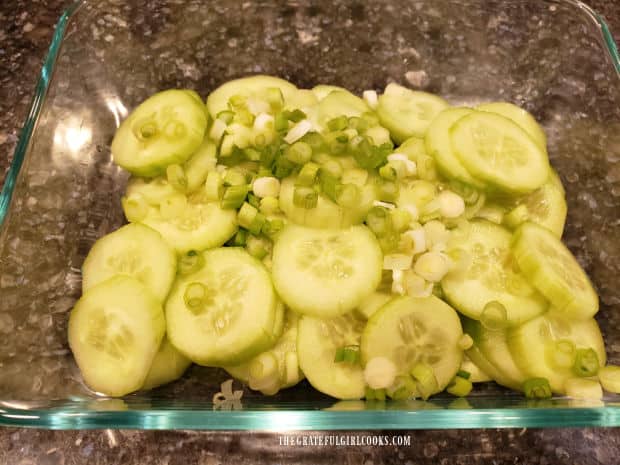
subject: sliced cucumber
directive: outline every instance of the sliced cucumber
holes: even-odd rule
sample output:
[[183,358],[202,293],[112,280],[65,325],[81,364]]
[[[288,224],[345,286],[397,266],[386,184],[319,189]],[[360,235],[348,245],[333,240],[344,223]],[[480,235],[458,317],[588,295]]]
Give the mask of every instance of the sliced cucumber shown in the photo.
[[381,279],[382,255],[378,242],[372,232],[365,226],[356,226],[342,230],[326,230],[312,229],[294,225],[287,225],[281,232],[274,245],[272,271],[274,284],[280,296],[289,307],[301,313],[326,318],[336,316],[350,311],[359,305],[369,291],[376,289]]
[[343,208],[322,194],[319,195],[317,206],[307,209],[294,204],[294,196],[296,177],[288,177],[282,181],[280,190],[279,207],[284,212],[288,219],[294,223],[305,226],[324,229],[329,228],[343,228],[362,223],[376,198],[376,191],[371,182],[367,182],[360,190],[360,199],[358,204],[352,208]]
[[475,363],[468,357],[466,352],[463,357],[459,371],[464,371],[470,374],[469,380],[473,383],[478,383],[491,381],[493,379],[485,372]]
[[570,366],[560,365],[555,361],[558,342],[562,341],[574,344],[575,349],[592,349],[596,352],[600,366],[605,365],[606,357],[604,343],[598,325],[594,319],[587,319],[580,321],[574,321],[556,318],[550,313],[536,318],[525,324],[510,331],[508,335],[508,342],[511,353],[519,367],[529,378],[540,377],[547,379],[553,392],[560,394],[564,393],[564,384],[566,380],[575,376]]
[[550,168],[550,173],[549,182],[554,185],[557,189],[561,191],[562,195],[565,196],[566,194],[565,189],[562,182],[560,177],[556,170],[551,167]]
[[189,202],[171,217],[165,219],[159,208],[150,208],[148,213],[143,223],[159,232],[162,236],[180,255],[192,250],[200,251],[221,246],[237,232],[236,210],[223,210],[217,202],[204,203],[200,202]]
[[455,179],[477,188],[483,188],[484,184],[475,178],[468,172],[454,152],[450,137],[450,130],[453,125],[462,118],[472,113],[474,110],[467,108],[447,108],[440,113],[433,120],[429,127],[425,137],[426,152],[434,158],[441,173],[448,178]]
[[549,176],[549,165],[546,152],[539,147],[523,129],[511,120],[493,113],[477,111],[458,120],[450,130],[450,137],[454,152],[465,168],[473,177],[487,182],[493,188],[514,193],[528,193],[542,186]]
[[479,105],[476,109],[480,111],[485,111],[501,115],[513,121],[525,130],[530,136],[542,149],[546,151],[546,136],[544,131],[533,116],[525,110],[516,105],[506,102],[495,102]]
[[346,89],[338,86],[326,85],[318,85],[314,87],[313,86],[312,91],[320,102],[322,100],[333,91],[350,92]]
[[198,102],[190,93],[180,90],[168,90],[154,95],[138,106],[120,126],[113,139],[111,149],[114,162],[133,174],[150,177],[163,173],[168,165],[185,162],[198,148],[203,140],[207,125],[207,116],[202,102]]
[[448,107],[448,103],[441,98],[429,93],[411,90],[394,83],[389,83],[385,89],[384,93],[379,97],[376,112],[382,125],[387,128],[395,141],[401,143],[411,136],[424,137],[429,126],[435,117],[443,110]]
[[217,148],[215,144],[206,137],[202,144],[199,148],[187,161],[184,166],[185,174],[187,178],[187,192],[193,192],[203,186],[209,172],[215,168],[217,161],[216,154]]
[[513,384],[513,381],[503,376],[486,358],[480,351],[478,347],[474,345],[466,351],[466,356],[470,358],[472,362],[482,370],[494,381],[503,386],[505,386],[517,391],[522,390],[522,386],[517,384]]
[[174,381],[180,378],[191,364],[190,360],[182,354],[164,337],[159,349],[154,358],[147,376],[141,389],[148,390]]
[[417,363],[424,363],[432,367],[437,383],[434,393],[442,391],[455,376],[462,362],[463,351],[458,345],[463,334],[460,322],[456,312],[447,304],[432,295],[427,298],[400,297],[385,305],[370,318],[362,335],[361,344],[361,355],[363,364],[376,357],[385,357],[396,365],[398,375],[408,375]]
[[247,97],[263,98],[267,89],[274,88],[280,89],[285,100],[298,90],[294,85],[285,80],[274,77],[262,75],[257,75],[229,81],[225,83],[216,89],[208,96],[206,104],[209,113],[214,120],[219,113],[229,109],[228,104],[230,98],[237,95]]
[[372,315],[382,308],[383,306],[394,298],[394,295],[384,292],[374,292],[362,300],[362,301],[356,309],[356,311],[359,315],[365,319],[370,319]]
[[157,231],[140,224],[130,224],[122,227],[118,230],[101,238],[92,247],[82,267],[83,282],[82,287],[84,292],[116,275],[127,275],[135,278],[147,287],[160,301],[164,301],[170,289],[176,273],[176,257],[173,250]]
[[142,197],[148,204],[157,206],[167,198],[177,193],[176,189],[169,183],[165,177],[146,178],[136,177],[131,177],[127,185],[125,195],[128,198]]
[[226,371],[239,380],[247,384],[253,389],[261,391],[264,395],[273,395],[282,389],[290,387],[296,384],[305,377],[299,367],[297,351],[298,317],[293,311],[287,311],[283,320],[284,324],[283,328],[284,332],[271,349],[256,356],[243,364],[225,367]]
[[325,126],[327,122],[334,118],[344,115],[348,117],[359,116],[371,110],[364,100],[345,90],[334,90],[320,100],[318,107],[318,120],[321,125]]
[[513,242],[513,252],[519,266],[528,277],[529,281],[551,302],[554,308],[563,313],[569,318],[584,319],[591,317],[598,311],[599,304],[597,295],[588,277],[572,254],[560,240],[551,232],[541,226],[529,222],[522,225],[515,234]]
[[128,276],[116,276],[92,288],[80,298],[71,312],[68,331],[69,343],[86,384],[93,390],[110,396],[119,397],[141,388],[147,375],[165,332],[165,323],[161,303],[137,280]]
[[509,349],[507,340],[508,334],[506,329],[487,329],[478,321],[467,318],[462,318],[463,328],[464,332],[470,335],[474,341],[474,345],[479,350],[481,354],[494,368],[493,373],[498,373],[497,383],[519,390],[524,382],[527,378],[526,374],[519,368],[513,358]]
[[511,234],[502,227],[484,220],[473,220],[465,237],[455,239],[450,247],[456,246],[471,256],[471,262],[463,273],[449,273],[441,282],[444,295],[450,303],[466,316],[479,320],[487,303],[497,301],[505,307],[508,325],[518,325],[544,312],[548,305],[544,298],[528,283],[529,274],[524,275],[517,270],[516,263],[511,251]]
[[285,108],[292,110],[299,109],[306,109],[314,107],[318,104],[320,99],[315,94],[312,90],[304,89],[299,89],[294,92],[291,92],[287,97],[285,101]]
[[240,363],[254,356],[273,344],[273,332],[276,315],[277,299],[268,273],[263,264],[242,249],[229,247],[203,252],[204,267],[191,274],[177,277],[166,305],[168,336],[172,344],[192,361],[201,365],[220,366]]
[[361,334],[364,328],[364,321],[355,317],[352,312],[332,319],[322,319],[306,316],[301,317],[298,326],[297,349],[301,369],[312,386],[323,393],[339,399],[358,399],[364,397],[365,385],[362,367],[359,363],[335,362],[335,356],[338,349],[349,346],[359,346]]

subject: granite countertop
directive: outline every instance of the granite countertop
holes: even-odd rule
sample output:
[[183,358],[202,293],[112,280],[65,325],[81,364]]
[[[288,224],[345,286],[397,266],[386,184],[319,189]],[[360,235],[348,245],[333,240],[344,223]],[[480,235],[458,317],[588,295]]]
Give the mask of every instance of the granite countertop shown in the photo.
[[[55,431],[2,428],[0,432],[0,464],[23,465],[122,464],[174,465],[234,463],[316,463],[320,460],[330,463],[350,463],[369,465],[381,463],[413,465],[430,464],[547,464],[560,465],[617,464],[620,450],[620,429],[522,429],[389,432],[410,436],[411,446],[374,447],[370,446],[325,447],[281,446],[276,433],[128,431]],[[0,183],[4,177],[16,145],[21,125],[25,119],[44,57],[56,22],[63,8],[71,2],[64,0],[6,0],[0,4]],[[589,0],[590,4],[605,16],[614,32],[620,31],[620,2],[605,0]]]

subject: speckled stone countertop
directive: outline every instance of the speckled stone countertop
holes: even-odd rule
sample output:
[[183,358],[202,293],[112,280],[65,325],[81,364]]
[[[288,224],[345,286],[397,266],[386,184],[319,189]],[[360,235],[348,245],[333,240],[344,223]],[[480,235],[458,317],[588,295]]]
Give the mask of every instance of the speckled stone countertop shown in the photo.
[[[126,465],[213,465],[223,463],[247,464],[254,463],[335,463],[369,465],[382,463],[411,465],[434,464],[450,465],[487,463],[492,464],[562,465],[617,464],[620,453],[620,429],[564,429],[542,430],[530,429],[423,431],[382,433],[408,435],[411,439],[411,446],[365,447],[302,447],[280,446],[278,435],[268,433],[207,432],[74,431],[64,432],[3,428],[0,432],[0,465],[62,465],[85,464],[109,465],[122,463]],[[4,0],[0,5],[0,182],[8,167],[33,94],[35,83],[57,19],[68,2],[61,0]],[[613,31],[620,31],[620,2],[608,0],[590,0],[590,4],[605,16]],[[359,431],[355,435],[367,434]]]

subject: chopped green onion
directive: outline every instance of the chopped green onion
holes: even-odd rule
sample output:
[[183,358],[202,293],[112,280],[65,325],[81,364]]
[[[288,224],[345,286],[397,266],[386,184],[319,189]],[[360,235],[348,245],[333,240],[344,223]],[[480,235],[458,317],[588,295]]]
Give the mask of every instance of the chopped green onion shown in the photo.
[[399,232],[403,232],[408,229],[410,224],[413,219],[412,216],[408,210],[396,208],[391,210],[390,214],[392,219],[392,223],[395,230]]
[[400,238],[397,232],[392,230],[388,234],[378,238],[379,243],[383,253],[388,254],[394,253],[398,248],[400,242]]
[[348,136],[342,132],[334,132],[327,134],[326,138],[325,138],[329,153],[333,155],[340,155],[344,153],[347,149],[348,141]]
[[[255,136],[254,143],[255,147],[260,148],[262,148],[266,145],[267,141],[265,134],[258,134]],[[262,153],[261,151],[261,155],[262,157]]]
[[300,186],[295,186],[294,191],[293,198],[293,202],[295,206],[306,209],[311,209],[316,207],[318,202],[318,193],[314,189],[310,187]]
[[241,108],[245,107],[247,101],[247,97],[242,95],[237,94],[230,97],[228,101],[229,106],[233,108]]
[[532,399],[542,399],[551,398],[552,394],[551,388],[549,382],[546,378],[530,378],[523,383],[523,389],[526,397]]
[[284,104],[284,99],[281,89],[275,87],[265,89],[265,97],[270,106],[273,111],[277,111],[281,109]]
[[323,137],[320,133],[314,132],[308,132],[300,139],[309,145],[312,149],[313,153],[317,153],[322,151],[326,148],[325,141]]
[[299,141],[288,147],[286,154],[287,158],[292,162],[299,165],[302,165],[310,161],[312,154],[312,149],[310,145],[301,141]]
[[423,153],[418,159],[416,163],[416,170],[417,174],[420,179],[429,181],[433,181],[437,179],[437,171],[435,161],[433,158]]
[[317,177],[320,168],[318,164],[311,162],[304,165],[300,171],[298,176],[296,180],[296,185],[302,186],[309,187],[313,186]]
[[283,132],[288,130],[289,124],[289,120],[283,112],[282,112],[275,114],[274,121],[274,129],[279,132]]
[[387,394],[391,399],[396,400],[406,400],[414,396],[417,391],[415,382],[410,375],[402,375],[396,377],[393,383],[387,390]]
[[447,392],[455,396],[460,397],[465,397],[472,391],[473,385],[469,379],[458,376],[457,375],[447,389],[446,388]]
[[529,211],[526,205],[519,205],[503,217],[503,221],[510,229],[515,229],[523,223],[528,220],[529,216]]
[[178,273],[182,275],[187,275],[195,272],[199,270],[203,267],[205,262],[203,255],[197,252],[192,250],[187,253],[180,258],[178,262]]
[[282,179],[288,176],[293,172],[295,168],[295,164],[286,157],[281,154],[276,160],[275,165],[274,176],[279,179]]
[[393,231],[392,219],[389,210],[384,207],[376,207],[371,208],[367,215],[366,220],[367,225],[377,237],[382,237],[387,235]]
[[128,221],[133,222],[141,222],[148,215],[149,205],[141,194],[135,194],[129,197],[122,197],[121,201],[124,212],[126,217]]
[[294,143],[305,136],[313,127],[312,123],[307,120],[302,120],[290,129],[284,138],[284,141],[289,144],[293,144]]
[[248,193],[250,189],[250,185],[238,185],[234,186],[227,187],[224,191],[220,204],[222,209],[238,209],[243,204]]
[[361,197],[360,191],[358,187],[354,184],[339,184],[336,194],[336,203],[340,206],[346,208],[352,208],[358,205]]
[[441,215],[446,218],[455,218],[460,216],[464,213],[465,209],[465,203],[462,197],[448,190],[444,190],[438,195],[437,200],[439,204],[439,211]]
[[355,364],[359,362],[359,346],[345,346],[336,350],[336,354],[334,360],[337,363],[346,363]]
[[426,280],[434,283],[442,280],[449,270],[449,263],[446,256],[437,252],[426,252],[417,258],[413,270],[414,268],[415,273],[422,277]]
[[258,209],[248,203],[243,203],[238,213],[237,217],[237,221],[240,226],[244,228],[249,229],[258,214]]
[[243,150],[244,155],[247,159],[251,161],[260,161],[261,159],[261,152],[256,149],[251,147],[248,147]]
[[575,358],[575,362],[573,366],[573,372],[580,377],[588,377],[596,375],[600,366],[598,356],[595,350],[591,348],[586,349],[577,349]]
[[507,311],[503,304],[497,301],[489,301],[484,307],[480,317],[480,322],[483,327],[491,331],[496,331],[505,329],[508,324]]
[[438,383],[433,369],[429,364],[422,362],[418,362],[412,369],[410,373],[413,378],[417,381],[417,390],[423,399],[427,400],[432,394],[438,390]]
[[267,219],[264,224],[261,231],[264,235],[271,236],[279,232],[284,226],[284,221],[280,218],[274,218],[272,219]]
[[341,164],[336,160],[327,160],[320,168],[320,175],[326,175],[336,180],[340,179],[343,173],[343,168]]
[[567,339],[563,339],[555,342],[553,349],[552,356],[552,361],[553,365],[559,368],[570,368],[574,366],[576,359],[576,349],[575,344],[571,341]]
[[257,213],[252,222],[249,226],[248,229],[249,232],[254,235],[259,235],[261,232],[266,222],[266,217],[261,213]]
[[334,361],[336,363],[340,363],[344,361],[345,351],[346,350],[342,347],[337,349],[335,354]]
[[280,182],[277,178],[270,176],[265,177],[259,177],[255,179],[252,185],[253,190],[254,194],[260,198],[271,197],[278,197],[280,192]]
[[242,125],[247,127],[251,127],[254,123],[255,117],[248,109],[243,108],[236,111],[234,121]]
[[283,113],[286,118],[291,121],[295,123],[297,123],[305,119],[306,115],[303,111],[299,109],[296,109],[292,111],[286,109]]
[[232,241],[232,245],[238,247],[243,247],[246,245],[248,233],[245,229],[239,229],[235,234]]
[[255,195],[254,195],[251,193],[249,193],[247,197],[247,202],[252,206],[257,209],[260,207],[260,198]]
[[228,157],[232,155],[235,147],[235,140],[233,135],[227,134],[222,139],[219,151],[219,157]]
[[220,174],[216,171],[212,171],[208,173],[207,178],[205,184],[205,195],[208,200],[213,201],[218,201],[222,198],[224,190],[223,181]]
[[392,270],[406,270],[411,268],[413,257],[410,255],[398,253],[393,254],[385,254],[383,260],[383,269]]
[[399,189],[398,184],[394,182],[390,181],[379,180],[377,184],[377,196],[379,200],[387,202],[395,202],[398,197]]
[[464,379],[469,380],[472,374],[467,371],[463,370],[459,370],[456,375],[458,377],[460,377]]
[[245,175],[240,171],[236,169],[228,169],[225,174],[223,182],[225,187],[245,185],[247,181]]
[[184,295],[184,301],[189,310],[196,314],[200,313],[207,300],[207,290],[203,283],[195,282],[188,285],[185,290]]
[[263,197],[260,202],[260,210],[263,214],[268,215],[275,214],[279,213],[279,200],[274,197]]
[[366,131],[368,128],[368,122],[362,118],[353,116],[348,118],[348,127],[352,129],[355,129],[358,133],[362,133]]
[[389,163],[380,168],[379,171],[379,175],[384,179],[388,181],[394,181],[398,178],[398,174],[394,166]]
[[252,235],[248,235],[246,242],[246,249],[249,254],[258,259],[261,260],[268,255],[269,251],[268,246],[266,239],[256,237]]
[[327,122],[327,127],[328,127],[330,131],[340,131],[346,129],[348,125],[348,120],[346,116],[345,117],[344,115],[333,118]]
[[369,127],[373,127],[379,125],[379,119],[375,113],[373,112],[366,112],[361,115],[362,120],[363,120],[367,123]]

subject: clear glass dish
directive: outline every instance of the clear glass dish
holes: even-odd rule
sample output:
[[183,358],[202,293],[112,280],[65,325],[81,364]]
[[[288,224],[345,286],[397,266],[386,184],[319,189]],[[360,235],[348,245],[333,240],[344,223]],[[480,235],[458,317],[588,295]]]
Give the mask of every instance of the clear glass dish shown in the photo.
[[211,398],[227,375],[219,370],[193,366],[181,381],[159,389],[114,401],[95,397],[82,383],[66,341],[67,314],[80,293],[80,266],[94,240],[124,223],[119,200],[128,177],[111,162],[109,146],[116,127],[131,108],[155,91],[177,86],[197,89],[203,96],[223,82],[244,75],[262,73],[281,76],[304,88],[326,82],[355,90],[380,89],[391,80],[441,94],[454,103],[469,104],[497,99],[512,101],[530,110],[548,130],[550,158],[568,189],[569,218],[564,239],[588,271],[601,295],[601,310],[597,316],[605,335],[610,363],[620,364],[620,242],[617,233],[620,223],[620,59],[603,19],[577,0],[385,0],[362,2],[316,0],[203,2],[199,0],[128,1],[86,0],[71,7],[60,19],[0,202],[0,424],[60,428],[340,429],[570,426],[620,426],[620,396],[608,396],[599,404],[577,404],[563,398],[532,403],[493,384],[478,386],[466,403],[442,396],[429,402],[392,403],[381,409],[369,409],[361,402],[339,403],[315,392],[305,383],[271,398],[246,390],[239,410],[214,411]]

